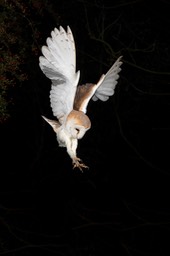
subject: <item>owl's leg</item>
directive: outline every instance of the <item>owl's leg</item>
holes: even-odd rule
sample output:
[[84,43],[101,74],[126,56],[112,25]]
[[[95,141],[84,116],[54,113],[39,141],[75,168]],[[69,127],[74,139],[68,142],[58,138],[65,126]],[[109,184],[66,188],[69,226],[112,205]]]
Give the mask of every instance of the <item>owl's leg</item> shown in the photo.
[[74,153],[75,156],[72,158],[73,162],[73,169],[77,167],[78,168],[82,171],[84,170],[81,168],[90,168],[84,164],[81,159],[76,156],[76,151],[78,143],[78,140],[76,139],[72,139],[72,149]]
[[83,168],[90,168],[88,166],[84,164],[80,158],[76,157],[73,159],[73,169],[77,167],[78,168],[83,172]]
[[83,171],[83,168],[88,168],[88,166],[87,166],[82,162],[80,158],[77,157],[76,152],[77,147],[78,143],[77,139],[71,139],[73,140],[68,140],[66,141],[67,151],[72,160],[73,165],[73,169],[77,167],[78,168],[82,171]]

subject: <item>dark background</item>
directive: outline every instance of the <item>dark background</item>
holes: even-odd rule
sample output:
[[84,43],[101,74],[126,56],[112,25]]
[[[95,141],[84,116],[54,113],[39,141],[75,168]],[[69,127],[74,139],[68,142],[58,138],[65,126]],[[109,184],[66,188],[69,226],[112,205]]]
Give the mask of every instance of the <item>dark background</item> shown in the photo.
[[[31,255],[91,256],[102,255],[106,256],[131,255],[158,255],[162,256],[169,255],[170,235],[170,166],[169,162],[170,142],[170,124],[169,120],[170,108],[170,14],[170,1],[82,1],[30,1],[26,4],[22,1],[16,1],[17,5],[12,1],[1,1],[1,13],[9,13],[9,24],[11,21],[11,30],[7,31],[12,36],[15,32],[18,40],[13,47],[15,52],[20,53],[23,60],[20,71],[27,74],[27,80],[18,83],[8,91],[7,100],[12,96],[13,102],[9,106],[10,116],[7,121],[1,123],[1,134],[0,211],[0,255],[26,256]],[[69,25],[74,35],[77,52],[77,69],[81,70],[80,83],[96,82],[108,69],[119,56],[123,54],[123,63],[118,84],[113,97],[106,102],[89,102],[88,113],[93,126],[79,143],[78,150],[78,155],[90,168],[82,172],[72,168],[71,160],[63,148],[59,148],[53,131],[49,125],[42,120],[41,115],[52,118],[49,99],[50,82],[40,70],[38,58],[41,54],[41,48],[53,28],[61,25],[65,28]],[[29,54],[30,49],[34,46],[34,50]]]

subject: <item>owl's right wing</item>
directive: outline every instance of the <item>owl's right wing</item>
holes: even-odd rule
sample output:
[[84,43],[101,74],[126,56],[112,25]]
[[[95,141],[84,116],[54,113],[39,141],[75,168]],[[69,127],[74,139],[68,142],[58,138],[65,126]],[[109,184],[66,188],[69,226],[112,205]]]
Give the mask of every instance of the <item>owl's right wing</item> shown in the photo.
[[74,109],[81,111],[85,112],[86,114],[88,104],[91,98],[94,102],[95,101],[99,99],[102,101],[106,101],[114,94],[116,85],[118,82],[119,77],[119,73],[121,70],[122,60],[121,62],[122,56],[120,56],[111,67],[106,74],[104,74],[100,77],[99,81],[95,84],[90,83],[88,84],[78,86],[75,99],[74,102]]
[[73,108],[73,104],[75,95],[77,89],[78,81],[79,83],[80,71],[76,72],[76,55],[74,39],[71,30],[68,25],[66,32],[61,25],[59,29],[54,29],[51,33],[51,37],[47,37],[47,46],[42,46],[42,52],[43,56],[40,56],[39,60],[39,64],[41,69],[46,76],[51,79],[52,83],[50,94],[50,99],[52,111],[54,116],[56,116],[60,123],[62,124],[67,116]]

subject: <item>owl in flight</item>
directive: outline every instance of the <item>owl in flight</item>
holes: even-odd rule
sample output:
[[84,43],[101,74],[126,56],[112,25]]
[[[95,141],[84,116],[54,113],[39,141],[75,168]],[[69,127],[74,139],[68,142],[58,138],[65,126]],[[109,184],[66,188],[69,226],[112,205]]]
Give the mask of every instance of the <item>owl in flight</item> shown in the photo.
[[42,46],[42,54],[44,55],[39,57],[39,64],[42,71],[51,81],[50,100],[52,111],[57,120],[51,120],[43,116],[42,116],[51,126],[56,134],[58,143],[60,147],[66,147],[68,153],[72,160],[73,168],[78,167],[81,171],[85,168],[89,168],[77,156],[76,150],[78,145],[78,140],[82,138],[85,135],[86,131],[90,129],[91,125],[90,119],[86,114],[88,103],[91,99],[96,102],[99,98],[102,101],[107,101],[114,93],[115,87],[118,81],[121,63],[121,56],[116,60],[107,73],[102,75],[96,84],[90,83],[83,85],[79,85],[80,71],[76,71],[76,54],[74,38],[71,30],[68,25],[66,32],[60,25],[59,29],[56,28],[51,32],[51,36],[46,39],[47,46]]

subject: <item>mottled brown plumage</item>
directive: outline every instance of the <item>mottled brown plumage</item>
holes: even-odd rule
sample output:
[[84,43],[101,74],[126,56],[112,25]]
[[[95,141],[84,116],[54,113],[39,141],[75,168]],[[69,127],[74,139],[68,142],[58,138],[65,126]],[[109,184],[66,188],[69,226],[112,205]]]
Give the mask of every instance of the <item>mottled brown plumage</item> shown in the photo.
[[81,125],[85,127],[87,129],[88,129],[91,127],[91,123],[90,120],[87,115],[85,115],[82,111],[72,110],[67,117],[67,120],[66,121],[70,119],[74,119],[75,120],[75,124],[77,125]]
[[92,89],[95,85],[96,84],[88,83],[84,85],[79,85],[77,88],[77,90],[75,96],[74,102],[73,109],[78,110],[80,110],[82,108],[82,104],[86,98],[87,98],[91,95]]

